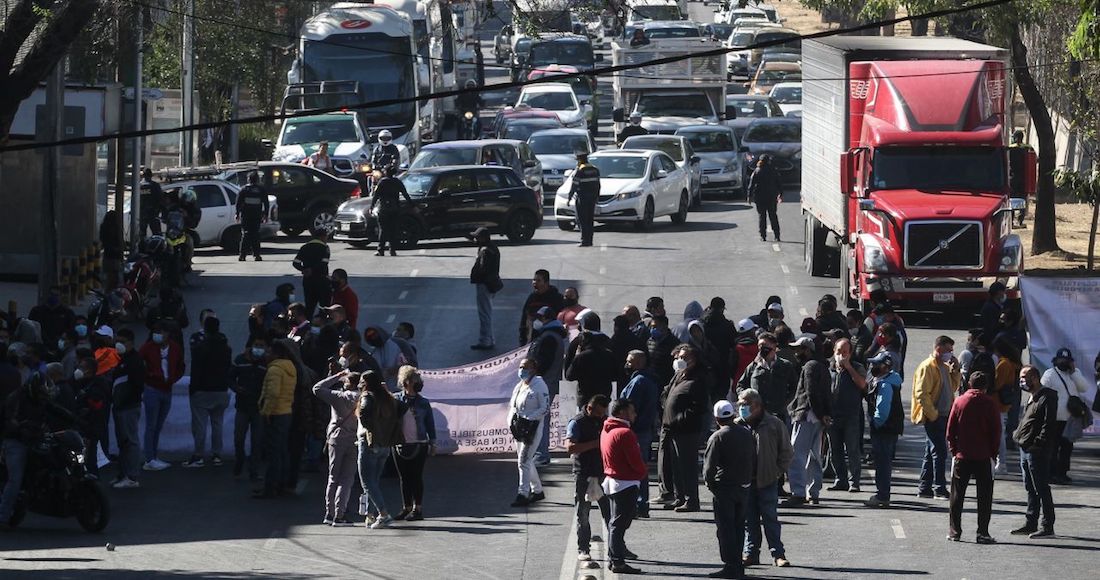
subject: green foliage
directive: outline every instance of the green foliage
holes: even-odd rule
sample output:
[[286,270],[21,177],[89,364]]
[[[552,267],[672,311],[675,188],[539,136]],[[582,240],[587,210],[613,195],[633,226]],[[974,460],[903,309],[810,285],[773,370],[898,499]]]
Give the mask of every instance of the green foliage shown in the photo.
[[1100,200],[1100,171],[1095,170],[1085,171],[1077,171],[1070,169],[1063,168],[1056,170],[1054,174],[1055,184],[1059,189],[1070,193],[1078,200],[1095,207]]
[[1067,42],[1067,47],[1071,55],[1078,59],[1094,59],[1100,57],[1100,19],[1097,14],[1100,10],[1097,0],[1080,0],[1081,14],[1075,27]]

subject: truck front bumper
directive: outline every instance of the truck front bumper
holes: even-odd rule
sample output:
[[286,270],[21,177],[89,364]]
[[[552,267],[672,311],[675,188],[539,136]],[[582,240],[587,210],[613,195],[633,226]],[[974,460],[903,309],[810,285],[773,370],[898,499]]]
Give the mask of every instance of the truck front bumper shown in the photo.
[[981,302],[987,299],[989,287],[998,280],[1007,286],[1007,298],[1014,299],[1019,297],[1019,279],[1016,274],[1006,274],[995,276],[955,277],[922,277],[891,275],[862,274],[861,292],[864,299],[869,299],[872,292],[880,288],[892,303],[913,304],[949,305],[957,303],[968,303]]

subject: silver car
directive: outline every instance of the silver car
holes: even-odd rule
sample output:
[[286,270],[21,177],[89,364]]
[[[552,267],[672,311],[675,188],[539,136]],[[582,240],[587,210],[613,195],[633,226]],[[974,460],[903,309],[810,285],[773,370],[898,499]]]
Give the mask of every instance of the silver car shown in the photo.
[[527,142],[534,154],[541,163],[542,169],[545,201],[552,202],[555,192],[564,183],[567,173],[577,167],[576,153],[581,150],[591,154],[596,149],[587,130],[582,128],[562,128],[536,131],[530,137]]
[[701,193],[717,193],[732,197],[743,194],[744,190],[743,175],[743,154],[747,149],[742,148],[732,128],[720,125],[698,125],[679,129],[675,134],[686,138],[700,159],[701,175]]

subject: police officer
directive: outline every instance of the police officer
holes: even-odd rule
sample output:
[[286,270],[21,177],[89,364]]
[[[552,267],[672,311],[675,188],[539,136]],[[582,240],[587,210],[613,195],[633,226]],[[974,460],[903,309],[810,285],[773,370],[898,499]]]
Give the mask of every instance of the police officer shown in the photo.
[[240,241],[239,256],[239,261],[245,261],[247,254],[251,251],[254,256],[255,261],[262,261],[259,236],[261,224],[265,222],[269,209],[269,202],[266,192],[259,184],[259,172],[253,171],[248,174],[246,186],[240,190],[236,205],[236,219],[241,225],[242,236]]
[[329,229],[321,227],[311,229],[311,239],[301,247],[292,263],[293,267],[303,273],[302,284],[304,294],[306,314],[308,318],[312,317],[318,305],[325,307],[329,306],[331,301],[331,283],[329,279],[329,272],[330,250],[327,244],[330,233]]
[[376,170],[376,179],[378,179],[374,192],[370,209],[370,213],[376,216],[379,229],[378,248],[375,256],[383,256],[387,245],[391,256],[396,256],[397,234],[398,230],[397,225],[400,218],[401,197],[412,204],[412,200],[402,182],[393,176],[393,168],[387,168],[383,176]]
[[777,207],[782,191],[781,182],[778,174],[772,163],[772,158],[770,154],[763,154],[757,162],[756,167],[750,177],[748,188],[749,197],[756,206],[758,212],[759,230],[761,241],[767,241],[766,234],[767,222],[769,219],[776,242],[781,241],[777,211]]
[[166,204],[165,195],[160,185],[152,179],[152,171],[147,167],[142,169],[140,187],[140,207],[141,227],[140,234],[143,238],[147,229],[154,235],[161,235],[162,231],[159,217]]
[[400,152],[396,144],[392,142],[392,134],[388,129],[383,129],[378,134],[378,144],[373,151],[371,161],[371,165],[374,170],[381,171],[383,175],[395,175],[400,161]]
[[600,190],[600,173],[596,167],[588,163],[588,153],[584,151],[578,151],[576,155],[578,166],[573,176],[572,186],[569,197],[570,204],[575,196],[577,197],[576,211],[577,221],[581,231],[581,238],[580,247],[589,247],[593,245],[593,233],[595,209]]
[[642,115],[639,111],[635,111],[630,114],[629,123],[618,135],[615,142],[620,146],[629,137],[641,135],[648,135],[648,130],[641,126]]

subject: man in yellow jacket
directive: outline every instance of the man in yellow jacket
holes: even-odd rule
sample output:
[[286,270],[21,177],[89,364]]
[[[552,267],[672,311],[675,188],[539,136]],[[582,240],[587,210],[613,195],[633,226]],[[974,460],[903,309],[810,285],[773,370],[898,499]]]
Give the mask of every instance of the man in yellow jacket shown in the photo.
[[265,420],[264,439],[268,465],[263,489],[254,490],[253,497],[261,499],[268,498],[281,494],[289,472],[289,457],[288,440],[295,390],[297,382],[297,369],[293,361],[294,357],[285,341],[275,341],[271,349],[270,359],[263,383],[263,390],[259,401],[260,413]]
[[954,340],[946,336],[940,336],[935,340],[933,353],[918,366],[913,379],[911,418],[914,424],[923,425],[926,433],[926,451],[921,469],[918,496],[926,498],[949,499],[945,472],[948,449],[946,441],[946,428],[947,420],[955,395],[961,383],[960,363],[953,354]]

